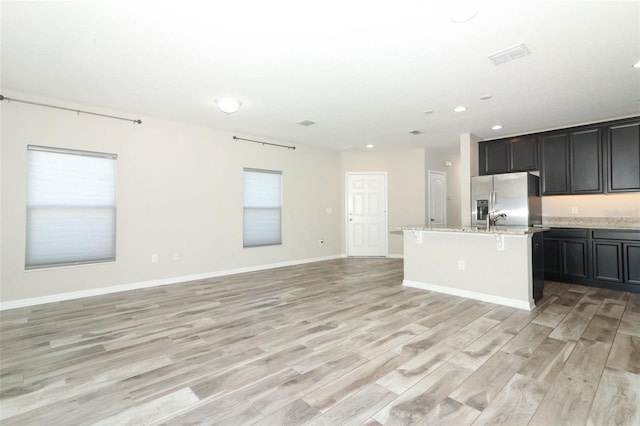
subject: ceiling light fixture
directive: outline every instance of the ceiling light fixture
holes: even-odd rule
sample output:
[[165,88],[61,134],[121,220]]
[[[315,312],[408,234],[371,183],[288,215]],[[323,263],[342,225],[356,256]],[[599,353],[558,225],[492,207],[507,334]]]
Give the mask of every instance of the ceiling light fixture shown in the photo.
[[458,106],[453,109],[454,112],[463,112],[467,110],[468,109],[464,106]]
[[414,130],[412,130],[407,133],[409,133],[413,135],[418,135],[422,133],[422,132],[416,129]]
[[638,69],[640,69],[640,61],[636,62],[633,66],[633,68]]
[[220,98],[215,100],[218,107],[221,111],[229,115],[237,111],[242,104],[241,102],[234,99],[228,98]]
[[503,126],[498,124],[495,125],[490,128],[493,130],[498,130],[502,129]]
[[374,145],[370,144],[367,144],[366,147],[367,148],[369,149],[374,148]]

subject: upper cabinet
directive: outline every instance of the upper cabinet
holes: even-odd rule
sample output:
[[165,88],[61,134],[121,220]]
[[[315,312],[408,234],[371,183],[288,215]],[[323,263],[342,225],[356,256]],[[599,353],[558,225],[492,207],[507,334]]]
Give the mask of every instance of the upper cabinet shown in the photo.
[[534,170],[538,168],[538,160],[537,136],[523,136],[514,138],[496,140],[479,143],[479,174],[483,175]]
[[568,194],[570,190],[567,166],[569,153],[568,146],[568,137],[566,133],[561,133],[542,136],[540,142],[541,162],[542,166],[541,171],[541,184],[542,195],[559,194]]
[[508,140],[494,140],[496,141],[483,142],[479,144],[479,167],[480,175],[484,175],[501,173],[505,173],[509,171],[509,147]]
[[518,137],[483,142],[479,143],[479,175],[533,170],[540,169],[541,190],[543,195],[572,194],[590,194],[640,191],[640,116],[632,119],[620,120]]
[[607,163],[607,192],[628,192],[640,190],[640,120],[634,120],[629,122],[606,126],[606,137],[607,141],[606,145]]
[[577,130],[551,133],[541,137],[541,152],[542,158],[541,177],[542,195],[603,193],[602,178],[602,140],[600,127],[594,127]]

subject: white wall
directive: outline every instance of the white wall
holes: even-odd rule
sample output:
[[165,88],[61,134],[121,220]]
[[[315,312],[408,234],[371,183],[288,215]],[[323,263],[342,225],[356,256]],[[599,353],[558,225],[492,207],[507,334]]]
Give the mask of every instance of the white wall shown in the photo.
[[467,133],[467,134],[460,134],[460,186],[461,190],[460,195],[460,204],[461,224],[468,227],[471,223],[471,191],[470,187],[471,177],[478,175],[478,143],[481,139],[475,135]]
[[[461,223],[461,216],[460,212],[461,206],[461,193],[460,172],[461,168],[459,146],[448,149],[443,148],[439,149],[429,148],[425,150],[425,169],[445,172],[447,181],[447,225],[452,226],[459,226]],[[427,221],[429,197],[428,174],[425,182],[426,194],[425,221]],[[452,163],[447,167],[446,162]]]
[[[424,223],[425,215],[425,182],[424,149],[415,149],[406,151],[394,152],[378,152],[374,151],[358,152],[342,152],[342,187],[345,187],[345,172],[387,172],[388,194],[388,223],[390,227],[401,225]],[[403,238],[400,232],[389,233],[389,245],[388,250],[389,256],[401,256],[403,252]],[[344,233],[346,219],[343,216],[341,224]],[[343,241],[343,251],[347,249]]]
[[[291,150],[232,140],[233,134],[206,128],[113,111],[103,112],[143,119],[142,125],[99,117],[4,101],[1,112],[1,233],[2,237],[0,301],[5,302],[135,283],[311,259],[340,256],[342,252],[341,215],[342,195],[339,153],[300,145]],[[117,239],[117,262],[32,271],[24,271],[26,211],[26,160],[28,144],[114,153],[118,154]],[[243,167],[283,170],[283,244],[278,246],[242,249],[242,175]],[[41,99],[14,93],[3,93],[4,95],[65,105],[69,102]],[[76,106],[82,109],[101,112],[96,106]],[[159,264],[150,262],[153,253],[159,254]],[[174,252],[180,255],[178,262],[171,259]],[[325,244],[319,245],[318,238],[324,238]]]
[[[542,208],[543,216],[548,217],[631,217],[640,218],[640,193],[622,193],[620,194],[600,194],[578,195],[554,196],[544,196],[542,199]],[[572,213],[572,207],[577,208],[577,213]]]

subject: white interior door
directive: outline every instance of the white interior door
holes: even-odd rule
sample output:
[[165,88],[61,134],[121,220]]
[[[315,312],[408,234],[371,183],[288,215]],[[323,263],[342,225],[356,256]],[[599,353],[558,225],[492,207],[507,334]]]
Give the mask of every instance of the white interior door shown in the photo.
[[387,178],[386,173],[346,173],[347,189],[347,256],[387,257],[387,239],[388,235],[387,216]]
[[446,205],[447,197],[446,176],[446,172],[428,170],[428,185],[429,191],[428,198],[429,202],[428,209],[428,220],[430,225],[435,226],[445,226],[447,221],[446,218]]

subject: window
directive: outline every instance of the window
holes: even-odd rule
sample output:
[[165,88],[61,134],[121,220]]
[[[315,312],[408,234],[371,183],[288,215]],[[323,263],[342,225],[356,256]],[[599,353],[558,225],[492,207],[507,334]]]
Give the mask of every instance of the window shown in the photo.
[[26,269],[33,269],[54,266],[111,261],[115,260],[116,194],[116,155],[36,146],[28,146],[27,181],[27,224],[26,247]]
[[282,202],[281,191],[281,181],[282,173],[278,171],[259,170],[244,168],[244,211],[243,234],[243,247],[250,247],[281,244],[281,206]]

